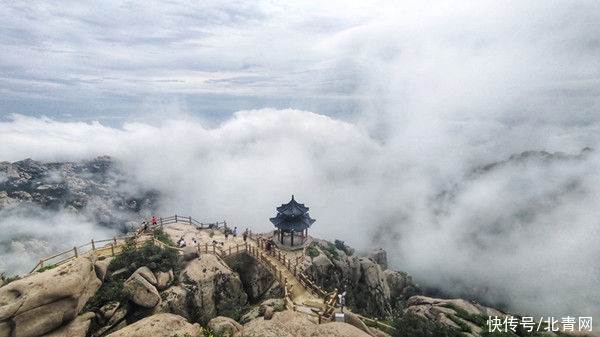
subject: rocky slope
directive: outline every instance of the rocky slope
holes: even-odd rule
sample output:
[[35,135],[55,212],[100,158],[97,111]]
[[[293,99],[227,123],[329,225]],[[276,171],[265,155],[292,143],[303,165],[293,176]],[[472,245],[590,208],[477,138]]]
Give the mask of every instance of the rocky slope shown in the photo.
[[7,210],[30,205],[37,205],[45,209],[58,210],[65,210],[76,213],[83,213],[89,216],[94,222],[106,225],[112,225],[123,220],[135,218],[133,215],[141,213],[148,217],[151,213],[156,202],[157,192],[145,190],[139,186],[135,186],[134,180],[125,173],[114,160],[106,156],[75,162],[66,162],[44,163],[30,159],[20,161],[12,163],[6,162],[0,162],[0,210]]
[[337,245],[323,240],[316,240],[309,250],[314,256],[305,268],[305,273],[320,286],[329,291],[336,288],[341,291],[346,290],[346,304],[356,312],[370,316],[385,317],[389,316],[396,310],[400,310],[408,298],[421,292],[420,288],[407,273],[387,269],[387,253],[381,249],[375,249],[369,257],[362,257],[355,255],[353,250],[339,241]]

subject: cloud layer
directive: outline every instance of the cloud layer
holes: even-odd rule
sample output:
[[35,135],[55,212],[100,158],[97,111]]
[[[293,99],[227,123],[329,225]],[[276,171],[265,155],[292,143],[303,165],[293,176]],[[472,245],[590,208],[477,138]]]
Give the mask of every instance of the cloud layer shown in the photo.
[[207,221],[225,218],[243,228],[270,229],[267,219],[292,193],[311,207],[315,234],[331,239],[340,238],[365,251],[374,242],[389,248],[394,266],[411,272],[426,285],[460,293],[468,290],[526,313],[599,316],[598,272],[594,265],[600,254],[597,247],[598,155],[593,152],[579,159],[531,158],[513,160],[485,172],[476,169],[527,150],[559,151],[577,156],[584,147],[599,148],[600,4],[594,1],[515,1],[441,2],[435,1],[350,3],[346,2],[241,3],[236,1],[160,3],[134,2],[94,5],[79,2],[1,3],[0,65],[0,160],[68,160],[107,154],[119,158],[139,183],[163,192],[162,212],[190,214]]

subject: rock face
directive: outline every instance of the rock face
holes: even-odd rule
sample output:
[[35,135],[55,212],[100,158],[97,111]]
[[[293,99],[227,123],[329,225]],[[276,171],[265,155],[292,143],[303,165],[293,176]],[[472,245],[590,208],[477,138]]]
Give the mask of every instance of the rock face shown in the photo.
[[387,255],[386,251],[381,248],[377,248],[372,251],[370,256],[374,261],[376,263],[380,266],[382,270],[386,270],[388,268],[387,259]]
[[472,322],[476,319],[465,319],[466,314],[460,315],[458,311],[466,312],[470,317],[477,316],[485,317],[492,316],[505,317],[506,314],[496,309],[483,306],[479,304],[462,299],[441,299],[422,296],[413,296],[407,302],[408,307],[406,310],[417,314],[428,319],[437,321],[449,327],[460,329],[460,326],[453,320],[459,320],[470,327],[477,336],[482,330],[479,325]]
[[183,317],[177,315],[166,313],[162,313],[145,318],[110,334],[106,337],[138,337],[142,336],[165,337],[170,337],[175,335],[182,336],[186,334],[193,336],[199,335],[201,327],[197,324],[191,324]]
[[185,317],[189,320],[190,316],[188,309],[186,305],[186,300],[188,293],[188,291],[182,287],[178,286],[172,286],[161,293],[161,301],[156,307],[154,313],[171,313]]
[[43,336],[44,337],[85,337],[91,323],[91,319],[96,315],[88,312],[79,316],[74,320],[68,324]]
[[33,203],[45,208],[58,209],[65,209],[75,212],[83,212],[91,217],[97,222],[103,224],[116,224],[120,219],[124,221],[123,214],[132,213],[143,213],[146,217],[151,214],[157,195],[156,191],[145,191],[140,188],[138,193],[130,194],[123,189],[118,187],[125,181],[132,181],[126,175],[110,157],[104,156],[95,159],[75,162],[45,163],[28,159],[12,163],[6,162],[0,162],[0,210],[17,207],[22,204]]
[[278,284],[273,277],[263,266],[258,263],[251,257],[245,254],[240,254],[235,259],[229,263],[233,268],[240,275],[245,291],[248,295],[249,300],[253,301],[264,296],[276,282]]
[[[124,289],[130,293],[132,301],[138,305],[147,308],[154,308],[160,300],[160,296],[156,288],[152,283],[157,284],[155,277],[147,267],[142,267],[135,271],[124,283]],[[146,277],[151,277],[150,282]]]
[[230,336],[242,330],[242,326],[234,320],[228,317],[219,316],[210,320],[207,326],[214,331],[219,334],[227,336]]
[[190,314],[193,321],[198,321],[204,324],[224,310],[231,309],[235,311],[247,303],[247,296],[243,289],[242,283],[238,275],[231,270],[226,264],[213,255],[209,254],[201,254],[199,258],[191,261],[185,266],[181,273],[180,278],[182,282],[181,286],[187,290],[194,309]]
[[42,335],[73,321],[89,298],[99,289],[101,282],[97,277],[94,266],[96,256],[90,255],[72,260],[58,267],[14,281],[0,289],[0,322],[7,321],[13,336],[33,337]]
[[261,318],[256,319],[243,326],[243,330],[235,335],[237,337],[245,336],[254,337],[270,336],[287,337],[364,337],[372,336],[360,330],[353,326],[345,323],[330,323],[318,325],[309,320],[307,315],[302,313],[286,310],[286,311],[274,313],[272,319],[268,320]]
[[314,246],[319,250],[319,255],[313,258],[311,262],[305,265],[305,273],[318,284],[328,290],[339,289],[347,289],[346,304],[351,306],[360,313],[366,314],[370,316],[389,316],[393,310],[399,310],[409,297],[420,293],[420,289],[408,274],[392,270],[382,268],[381,264],[387,264],[385,250],[376,250],[373,255],[379,262],[376,262],[370,258],[347,254],[352,253],[352,249],[337,249],[333,244],[316,239],[318,243]]

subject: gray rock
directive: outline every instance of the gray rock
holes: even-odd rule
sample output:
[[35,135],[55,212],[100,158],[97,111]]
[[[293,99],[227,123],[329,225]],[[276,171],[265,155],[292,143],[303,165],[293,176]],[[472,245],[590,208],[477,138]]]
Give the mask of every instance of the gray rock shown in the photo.
[[267,307],[265,311],[263,316],[265,320],[269,320],[272,319],[274,312],[273,307]]
[[160,296],[157,290],[154,286],[138,273],[133,273],[130,278],[125,281],[124,285],[124,289],[130,293],[132,297],[132,301],[142,307],[147,308],[152,308],[156,306],[160,300]]
[[381,266],[382,270],[386,270],[388,267],[387,259],[387,255],[386,251],[381,248],[376,248],[378,249],[373,249],[370,255],[370,256],[375,262]]

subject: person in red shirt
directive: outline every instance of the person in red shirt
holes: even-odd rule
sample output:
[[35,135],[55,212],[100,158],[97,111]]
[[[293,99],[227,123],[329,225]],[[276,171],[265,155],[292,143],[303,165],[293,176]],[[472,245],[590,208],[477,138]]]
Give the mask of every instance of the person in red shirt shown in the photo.
[[152,220],[153,225],[157,225],[157,222],[156,217],[153,217]]

